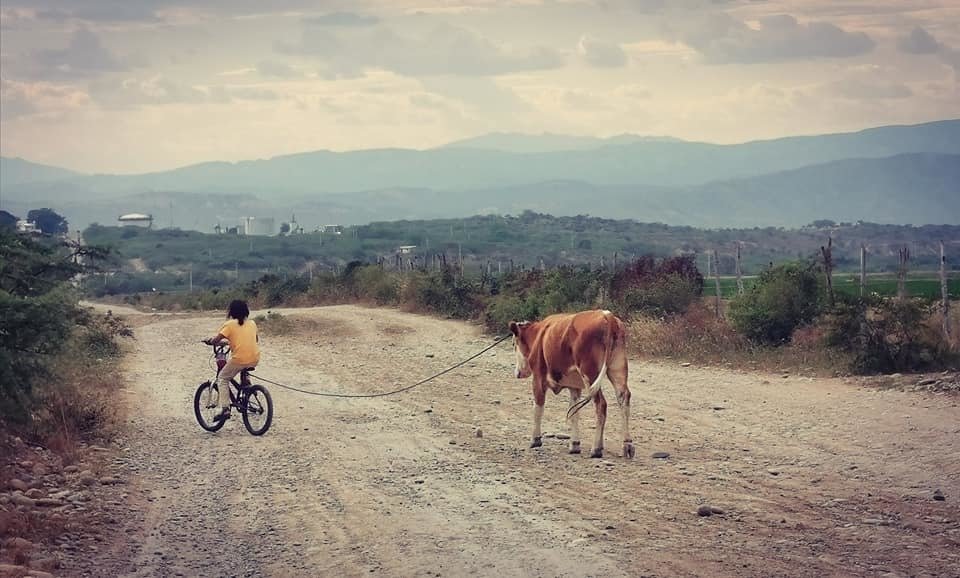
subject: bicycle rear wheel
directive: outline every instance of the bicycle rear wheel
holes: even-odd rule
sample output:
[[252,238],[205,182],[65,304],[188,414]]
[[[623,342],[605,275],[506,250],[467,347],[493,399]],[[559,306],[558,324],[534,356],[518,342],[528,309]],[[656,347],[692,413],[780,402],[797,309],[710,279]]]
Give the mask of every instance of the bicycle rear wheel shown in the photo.
[[272,422],[273,412],[273,405],[271,395],[266,388],[258,384],[246,388],[243,393],[242,414],[244,424],[249,433],[255,436],[263,435],[269,428]]
[[226,421],[221,419],[216,419],[220,412],[219,396],[218,387],[215,383],[208,381],[201,384],[196,391],[194,398],[194,407],[196,419],[201,427],[208,431],[215,432],[222,428]]

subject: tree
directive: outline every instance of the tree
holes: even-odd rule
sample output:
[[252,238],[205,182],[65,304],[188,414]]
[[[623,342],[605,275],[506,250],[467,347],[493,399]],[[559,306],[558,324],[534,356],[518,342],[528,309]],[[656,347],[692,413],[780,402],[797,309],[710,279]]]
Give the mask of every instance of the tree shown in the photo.
[[68,227],[68,222],[65,218],[49,208],[44,208],[40,209],[35,209],[28,211],[27,220],[34,222],[39,229],[45,234],[50,235],[63,234],[67,233]]
[[819,314],[821,307],[821,287],[815,264],[806,262],[793,262],[771,267],[763,271],[750,289],[731,303],[730,314],[734,327],[753,342],[770,345],[780,345],[788,342],[796,328],[811,321]]
[[4,210],[0,210],[0,228],[14,228],[18,220],[16,216]]

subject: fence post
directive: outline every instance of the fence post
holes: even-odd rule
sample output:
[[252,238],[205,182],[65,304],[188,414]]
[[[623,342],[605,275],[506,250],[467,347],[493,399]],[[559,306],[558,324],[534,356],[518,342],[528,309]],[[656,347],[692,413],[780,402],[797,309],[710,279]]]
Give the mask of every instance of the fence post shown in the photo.
[[615,273],[617,269],[618,253],[618,251],[613,254],[613,257],[612,268]]
[[905,246],[899,250],[898,286],[897,295],[899,299],[904,299],[906,295],[905,279],[910,255],[908,246]]
[[[714,265],[714,274],[716,293],[715,311],[717,318],[722,318],[721,309],[721,290],[719,276],[719,259],[716,249],[713,253]],[[708,254],[708,263],[709,261],[709,252]]]
[[832,270],[833,266],[832,255],[832,237],[829,237],[827,247],[821,246],[821,250],[824,260],[826,281],[827,285],[827,291],[828,301],[831,307],[834,305],[834,294],[832,282]]
[[946,261],[944,244],[942,240],[940,243],[940,275],[942,302],[943,318],[943,331],[948,347],[952,347],[949,308],[949,298],[946,268]]
[[738,295],[744,295],[744,287],[742,278],[741,257],[741,244],[738,240],[737,244],[736,259],[736,277],[737,289]]
[[862,243],[860,251],[860,282],[859,289],[861,298],[865,297],[866,273],[866,266],[867,252],[865,247]]

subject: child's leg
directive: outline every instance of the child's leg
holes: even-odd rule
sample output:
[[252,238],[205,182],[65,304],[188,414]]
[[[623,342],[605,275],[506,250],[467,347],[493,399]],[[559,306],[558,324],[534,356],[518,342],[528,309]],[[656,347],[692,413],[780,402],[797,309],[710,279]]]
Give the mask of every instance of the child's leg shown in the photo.
[[230,380],[234,378],[245,366],[241,364],[236,364],[231,358],[220,372],[217,383],[218,383],[219,403],[222,411],[226,411],[230,409],[229,384]]

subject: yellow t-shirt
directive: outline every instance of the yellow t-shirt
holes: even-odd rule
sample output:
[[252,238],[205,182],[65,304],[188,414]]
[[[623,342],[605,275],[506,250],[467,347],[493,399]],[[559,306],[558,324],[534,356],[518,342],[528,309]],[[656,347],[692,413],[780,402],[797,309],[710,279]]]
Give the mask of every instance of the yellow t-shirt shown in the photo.
[[254,321],[247,318],[241,326],[236,319],[230,319],[220,328],[219,333],[229,340],[231,352],[231,359],[237,363],[249,366],[254,366],[259,362],[260,354],[257,338],[257,327]]

